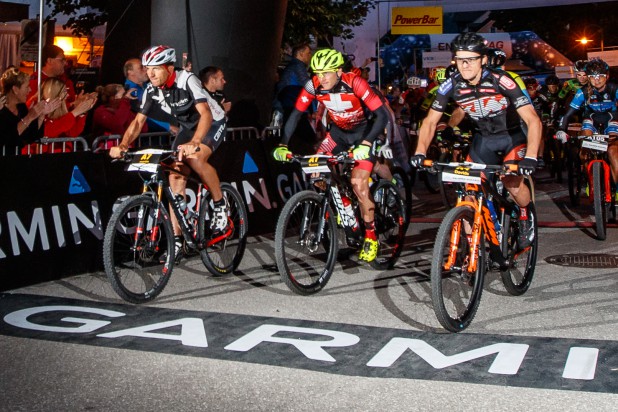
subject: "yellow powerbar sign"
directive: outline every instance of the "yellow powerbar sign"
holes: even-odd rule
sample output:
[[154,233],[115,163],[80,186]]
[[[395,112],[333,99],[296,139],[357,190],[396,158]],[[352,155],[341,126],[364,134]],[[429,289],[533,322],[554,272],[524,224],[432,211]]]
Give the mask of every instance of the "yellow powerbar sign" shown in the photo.
[[398,7],[392,8],[391,25],[391,34],[443,34],[443,10],[441,6],[435,7]]

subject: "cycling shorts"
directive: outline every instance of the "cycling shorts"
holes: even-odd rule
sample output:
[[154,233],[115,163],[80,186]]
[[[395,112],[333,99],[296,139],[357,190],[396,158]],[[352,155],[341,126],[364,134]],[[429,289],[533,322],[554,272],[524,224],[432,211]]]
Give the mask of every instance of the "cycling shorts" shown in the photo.
[[[351,131],[345,131],[332,124],[329,132],[326,137],[322,142],[318,150],[319,153],[333,154],[335,155],[342,152],[347,151],[359,144],[364,140],[367,133],[369,132],[371,125],[367,123]],[[373,149],[370,147],[370,155],[368,159],[357,161],[354,167],[371,172],[376,161]]]
[[[201,143],[209,147],[212,151],[214,153],[224,139],[226,134],[227,124],[225,117],[224,119],[217,121],[213,121],[209,130],[206,135],[202,138]],[[172,149],[176,150],[179,145],[187,143],[192,139],[194,131],[182,128],[181,130],[175,139],[172,145]]]
[[468,160],[479,163],[497,165],[505,163],[515,163],[523,159],[526,153],[527,140],[523,132],[517,132],[511,135],[482,136],[478,134],[474,136],[468,156]]

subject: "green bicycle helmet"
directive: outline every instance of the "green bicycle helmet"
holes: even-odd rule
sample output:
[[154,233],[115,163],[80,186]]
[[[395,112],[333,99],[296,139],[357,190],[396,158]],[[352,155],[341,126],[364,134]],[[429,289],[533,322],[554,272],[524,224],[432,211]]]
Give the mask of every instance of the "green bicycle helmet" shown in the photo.
[[310,65],[311,69],[315,72],[335,71],[339,68],[343,66],[345,62],[342,54],[336,50],[332,49],[323,49],[315,52],[311,59]]

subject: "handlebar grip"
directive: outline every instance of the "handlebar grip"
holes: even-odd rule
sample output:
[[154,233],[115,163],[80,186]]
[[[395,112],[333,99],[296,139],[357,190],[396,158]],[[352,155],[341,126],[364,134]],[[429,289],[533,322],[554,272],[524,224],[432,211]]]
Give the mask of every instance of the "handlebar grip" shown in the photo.
[[427,159],[427,158],[423,160],[422,165],[424,167],[432,167],[434,162],[432,159]]

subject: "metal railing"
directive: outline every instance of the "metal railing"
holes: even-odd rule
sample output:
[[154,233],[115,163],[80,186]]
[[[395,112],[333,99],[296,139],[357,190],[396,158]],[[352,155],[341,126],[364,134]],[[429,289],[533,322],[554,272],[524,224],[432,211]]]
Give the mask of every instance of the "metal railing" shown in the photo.
[[53,153],[64,153],[90,151],[90,149],[86,140],[82,137],[64,137],[52,138],[42,137],[39,142],[32,143],[25,146],[25,153],[21,153],[27,155]]
[[[90,151],[91,150],[95,153],[108,150],[110,148],[119,144],[122,137],[121,135],[103,135],[95,138],[89,148],[87,141],[82,137],[50,138],[42,138],[40,142],[30,144],[25,146],[25,155],[44,154],[48,153]],[[265,127],[260,134],[256,127],[236,127],[227,129],[225,141],[256,140],[264,140],[269,137],[281,135],[281,127]],[[155,147],[165,148],[170,147],[175,137],[168,132],[153,132],[140,134],[132,146],[136,148]],[[8,149],[4,146],[0,146],[0,156],[17,155],[21,154],[21,149],[16,149],[14,153],[7,153]]]

